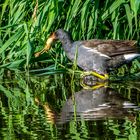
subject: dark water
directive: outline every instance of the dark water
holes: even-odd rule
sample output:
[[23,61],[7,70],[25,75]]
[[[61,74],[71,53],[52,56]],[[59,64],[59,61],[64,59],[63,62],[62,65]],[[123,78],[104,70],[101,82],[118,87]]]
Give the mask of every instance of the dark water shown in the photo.
[[7,73],[3,75],[0,81],[0,110],[0,139],[12,139],[10,140],[19,139],[43,139],[47,140],[60,139],[73,139],[77,140],[86,139],[121,139],[123,140],[127,139],[134,140],[140,139],[140,110],[139,106],[140,102],[140,85],[139,81],[130,81],[107,83],[100,86],[95,86],[90,89],[84,89],[80,86],[79,81],[76,77],[72,77],[69,75],[64,74],[37,77],[37,76],[29,75],[25,73]]

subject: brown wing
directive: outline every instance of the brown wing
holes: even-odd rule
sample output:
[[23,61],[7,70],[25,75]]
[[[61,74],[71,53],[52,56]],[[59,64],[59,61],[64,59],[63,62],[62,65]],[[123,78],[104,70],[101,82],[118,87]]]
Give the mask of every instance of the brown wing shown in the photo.
[[120,55],[130,53],[134,53],[138,52],[138,50],[136,46],[137,41],[133,40],[132,41],[122,40],[108,40],[92,39],[94,40],[83,41],[83,45],[85,45],[87,47],[95,49],[96,47],[97,51],[98,51],[102,53],[111,57],[118,55]]

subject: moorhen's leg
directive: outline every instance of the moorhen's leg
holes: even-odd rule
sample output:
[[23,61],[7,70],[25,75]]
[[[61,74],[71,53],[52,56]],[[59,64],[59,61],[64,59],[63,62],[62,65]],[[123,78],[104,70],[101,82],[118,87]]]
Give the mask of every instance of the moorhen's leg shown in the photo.
[[108,74],[106,74],[102,75],[96,72],[92,71],[86,71],[88,72],[83,72],[83,74],[81,74],[81,76],[82,78],[89,75],[92,75],[101,79],[102,80],[108,80],[109,78]]
[[89,85],[83,82],[85,81],[81,79],[80,84],[84,89],[93,89],[93,90],[97,89],[101,87],[107,87],[108,86],[108,82],[96,82],[92,85]]

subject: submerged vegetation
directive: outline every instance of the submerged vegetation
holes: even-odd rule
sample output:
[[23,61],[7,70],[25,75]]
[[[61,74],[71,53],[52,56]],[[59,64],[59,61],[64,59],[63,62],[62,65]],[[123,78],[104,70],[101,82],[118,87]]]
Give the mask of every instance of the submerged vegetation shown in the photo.
[[[68,68],[72,68],[59,44],[50,51],[39,58],[34,58],[34,53],[43,48],[46,40],[50,33],[54,31],[59,28],[62,28],[70,31],[74,40],[78,40],[95,38],[106,39],[139,40],[140,36],[140,4],[139,0],[109,0],[102,1],[96,0],[85,0],[87,1],[75,0],[68,1],[62,0],[45,0],[47,1],[39,0],[2,0],[0,4],[0,68],[17,69],[21,70],[25,70],[41,68],[45,68],[47,74],[57,73],[64,72]],[[140,62],[136,60],[132,63],[132,67],[126,69],[120,70],[122,72],[126,71],[132,73],[139,73]]]

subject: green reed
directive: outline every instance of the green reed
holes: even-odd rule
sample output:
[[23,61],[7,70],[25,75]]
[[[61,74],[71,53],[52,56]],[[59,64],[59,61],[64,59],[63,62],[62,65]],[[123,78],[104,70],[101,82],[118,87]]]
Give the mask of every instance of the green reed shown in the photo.
[[[18,0],[14,1],[7,0],[0,2],[0,9],[1,7],[0,16],[0,67],[2,68],[19,69],[26,70],[34,68],[34,69],[39,68],[38,63],[41,64],[41,68],[48,68],[48,72],[56,71],[61,70],[60,64],[67,68],[71,68],[70,65],[66,65],[68,61],[66,58],[64,53],[59,44],[50,52],[46,55],[44,55],[39,58],[38,59],[34,57],[34,53],[44,47],[46,39],[50,34],[52,32],[59,28],[63,28],[71,32],[74,40],[85,39],[97,38],[106,39],[129,39],[138,40],[140,36],[140,15],[139,17],[140,9],[140,2],[137,0],[127,0],[129,1],[122,0],[108,1],[108,0],[101,2],[97,0],[93,1],[89,0],[84,1],[78,0],[66,1],[62,0],[40,1],[36,0],[32,1]],[[139,67],[140,63],[139,62],[132,64],[136,66],[134,66],[132,71],[136,71],[134,67]]]
[[[22,134],[22,137],[27,136],[32,139],[36,139],[48,135],[49,139],[54,139],[57,135],[58,132],[53,124],[47,122],[47,118],[44,112],[44,104],[48,104],[56,113],[60,112],[62,106],[67,98],[70,96],[69,93],[73,93],[75,90],[79,91],[81,87],[79,87],[79,76],[72,72],[78,71],[75,63],[73,64],[66,58],[65,53],[59,44],[55,45],[50,51],[37,58],[34,57],[34,53],[40,50],[44,47],[46,41],[51,32],[52,32],[59,28],[63,28],[70,31],[74,40],[90,39],[94,38],[107,39],[128,39],[139,40],[140,34],[140,2],[137,0],[109,0],[103,1],[95,0],[88,0],[84,1],[78,0],[71,0],[67,1],[63,0],[1,0],[0,5],[0,83],[0,107],[3,120],[8,135],[4,137],[16,139],[17,134]],[[83,120],[77,123],[73,121],[69,124],[70,128],[67,130],[75,134],[77,139],[80,136],[76,133],[82,131],[85,138],[88,138],[92,128],[97,125],[94,121],[89,128],[89,123]],[[130,74],[139,77],[139,73],[140,63],[138,59],[132,62],[132,67],[124,66],[117,71],[116,72],[118,76],[124,75],[124,73]],[[129,93],[127,95],[128,91],[124,93],[126,98],[130,99],[132,89],[137,88],[132,82],[128,87]],[[52,138],[44,131],[37,133],[35,127],[39,130],[44,130],[49,127]],[[2,69],[5,68],[16,70],[22,70],[15,73]],[[39,77],[29,77],[29,71],[34,74],[41,76]],[[81,131],[77,130],[76,125],[82,127]],[[99,129],[91,131],[94,132],[99,132]],[[117,121],[113,123],[118,127]],[[38,122],[39,118],[43,121]],[[26,71],[26,73],[22,73],[22,71]],[[70,72],[70,75],[66,72]],[[32,117],[32,120],[28,119]],[[102,128],[100,126],[96,128]]]

